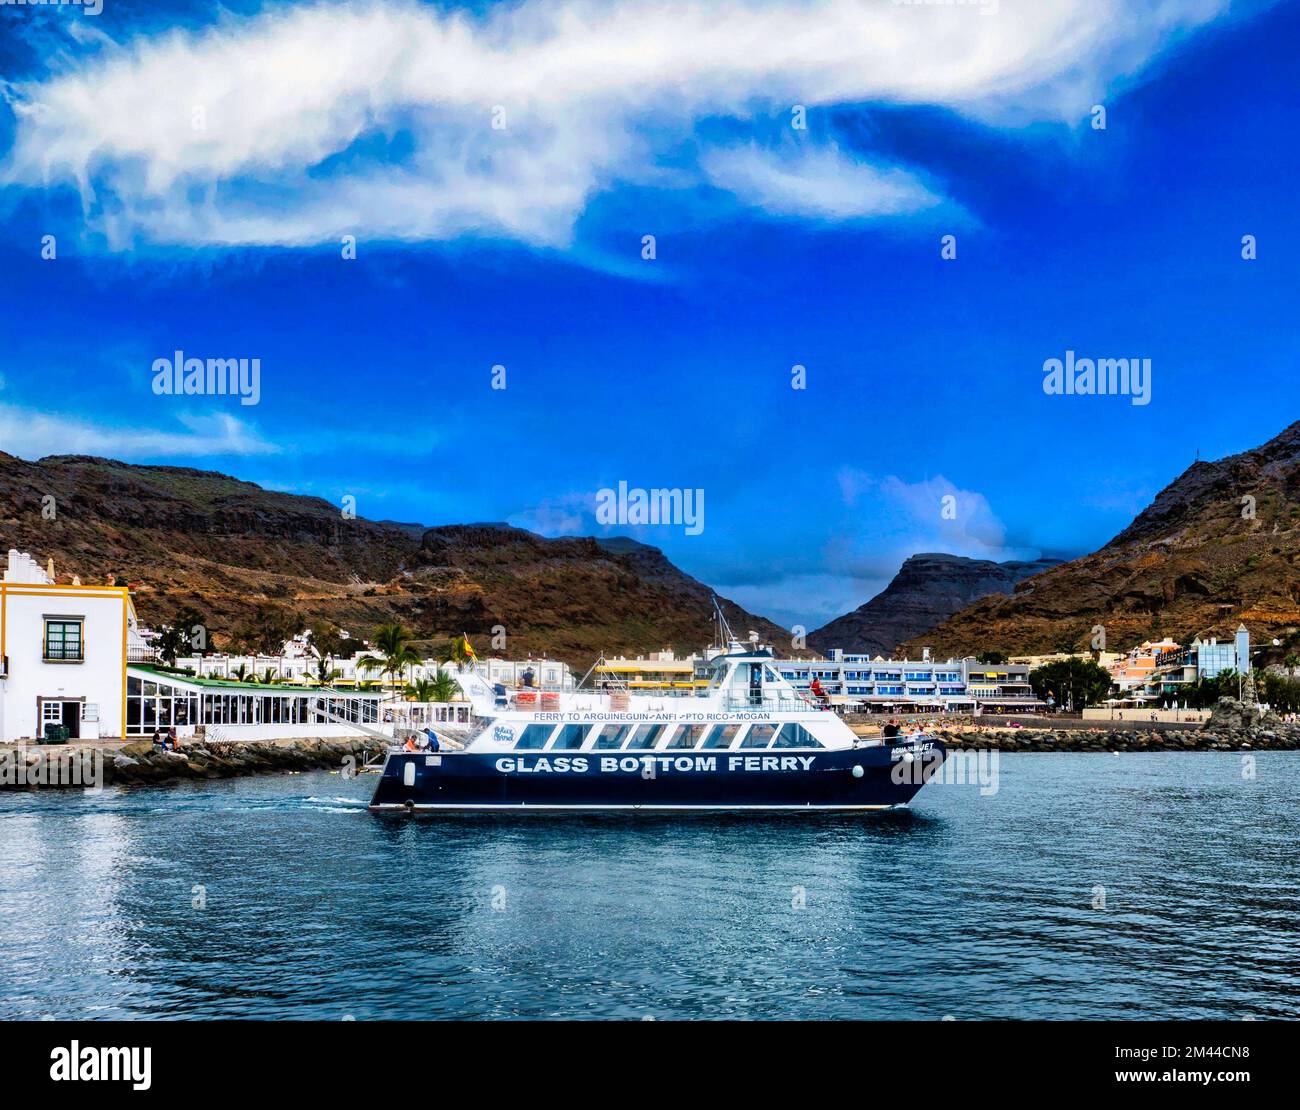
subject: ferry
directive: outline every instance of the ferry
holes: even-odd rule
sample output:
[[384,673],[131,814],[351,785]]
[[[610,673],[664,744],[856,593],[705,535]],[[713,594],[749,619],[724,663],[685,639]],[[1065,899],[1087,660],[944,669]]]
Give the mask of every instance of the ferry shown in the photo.
[[634,693],[624,690],[549,692],[524,689],[511,695],[469,670],[454,673],[465,697],[473,704],[473,724],[461,739],[439,730],[437,751],[392,747],[388,752],[369,808],[377,812],[479,811],[871,811],[905,807],[945,760],[944,744],[925,734],[885,739],[859,739],[836,712],[782,678],[770,648],[738,642],[728,632],[725,648],[712,649],[700,672],[702,688],[676,696],[661,692]]

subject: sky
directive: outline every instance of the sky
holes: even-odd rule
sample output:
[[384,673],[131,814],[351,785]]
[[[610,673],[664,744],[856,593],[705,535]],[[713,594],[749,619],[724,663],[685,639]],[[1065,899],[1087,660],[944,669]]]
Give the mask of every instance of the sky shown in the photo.
[[[103,2],[101,9],[0,4],[0,450],[26,458],[72,453],[219,470],[272,488],[320,496],[369,518],[437,524],[502,520],[546,534],[633,535],[750,610],[809,630],[873,597],[910,554],[931,550],[992,559],[1071,557],[1100,547],[1192,462],[1255,447],[1295,420],[1298,147],[1297,4],[1214,0],[990,0],[982,4],[910,4],[879,0],[617,0],[503,4]],[[1101,395],[1047,393],[1045,365],[1083,358],[1149,360],[1149,392]],[[158,370],[180,353],[189,358],[258,361],[256,396],[167,393]],[[649,524],[601,514],[602,490],[689,490],[701,517]]]

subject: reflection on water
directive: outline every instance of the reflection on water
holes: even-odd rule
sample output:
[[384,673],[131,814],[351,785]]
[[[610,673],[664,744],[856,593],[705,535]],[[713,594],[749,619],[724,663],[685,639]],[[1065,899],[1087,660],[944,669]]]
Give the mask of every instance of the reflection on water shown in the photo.
[[8,965],[0,980],[0,1017],[568,1017],[1045,1018],[1294,1016],[1300,979],[1297,945],[1300,754],[1258,753],[1255,779],[1244,778],[1238,755],[1003,755],[998,793],[982,798],[977,786],[931,785],[908,812],[867,816],[695,817],[629,816],[380,818],[364,809],[373,780],[316,774],[99,793],[0,795],[0,946]]

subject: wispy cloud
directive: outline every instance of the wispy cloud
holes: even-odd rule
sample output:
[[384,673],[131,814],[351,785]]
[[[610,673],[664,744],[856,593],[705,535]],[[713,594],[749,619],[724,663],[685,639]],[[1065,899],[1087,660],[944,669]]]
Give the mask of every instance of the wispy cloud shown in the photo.
[[80,190],[88,221],[116,248],[142,241],[191,245],[318,244],[351,232],[370,239],[424,241],[480,233],[548,247],[566,247],[592,197],[624,184],[654,182],[670,162],[675,183],[714,181],[759,210],[790,218],[840,219],[909,213],[934,199],[909,169],[836,149],[823,129],[800,132],[795,145],[714,149],[695,133],[705,117],[785,126],[791,107],[881,103],[944,106],[979,118],[1079,120],[1100,91],[1136,72],[1171,39],[1223,13],[1227,0],[1003,0],[995,18],[964,5],[904,5],[868,0],[605,0],[527,1],[478,16],[407,3],[316,4],[222,19],[211,27],[99,45],[63,71],[8,90],[18,122],[2,179],[31,188],[67,181]]
[[703,171],[711,183],[735,194],[743,203],[770,214],[836,221],[901,215],[936,207],[942,199],[930,191],[917,176],[899,168],[880,168],[855,161],[835,147],[790,152],[749,146],[711,150],[702,160]]
[[80,454],[106,456],[125,460],[183,457],[264,455],[278,453],[281,447],[266,440],[246,423],[228,414],[218,414],[206,417],[178,416],[181,430],[160,430],[135,427],[113,427],[70,416],[0,405],[0,451],[30,459],[56,454]]

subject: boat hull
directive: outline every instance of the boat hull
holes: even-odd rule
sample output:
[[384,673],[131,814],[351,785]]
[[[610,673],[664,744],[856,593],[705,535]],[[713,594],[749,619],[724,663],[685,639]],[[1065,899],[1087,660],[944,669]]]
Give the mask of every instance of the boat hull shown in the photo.
[[390,753],[371,803],[372,811],[459,811],[510,810],[610,811],[626,810],[681,811],[879,810],[906,806],[942,763],[946,753],[941,741],[926,739],[844,750],[620,752]]

